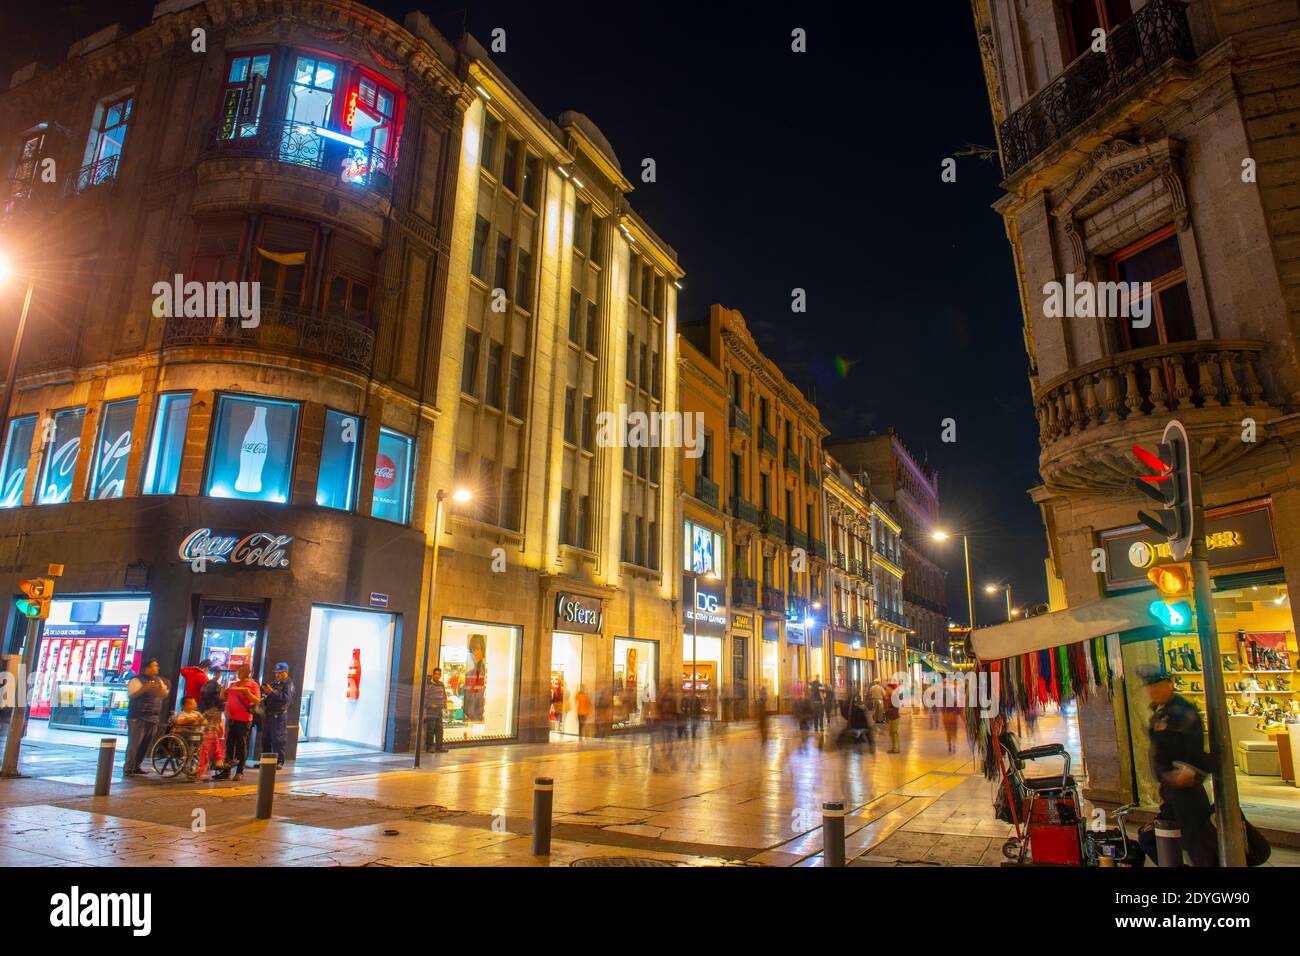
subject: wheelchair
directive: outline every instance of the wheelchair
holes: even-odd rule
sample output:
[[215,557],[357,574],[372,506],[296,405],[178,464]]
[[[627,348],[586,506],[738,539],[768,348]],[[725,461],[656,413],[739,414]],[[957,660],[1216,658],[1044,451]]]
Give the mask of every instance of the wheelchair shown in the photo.
[[199,756],[203,734],[172,729],[157,738],[151,748],[149,756],[150,765],[156,774],[165,779],[175,778],[183,774],[192,781],[196,778],[199,764]]

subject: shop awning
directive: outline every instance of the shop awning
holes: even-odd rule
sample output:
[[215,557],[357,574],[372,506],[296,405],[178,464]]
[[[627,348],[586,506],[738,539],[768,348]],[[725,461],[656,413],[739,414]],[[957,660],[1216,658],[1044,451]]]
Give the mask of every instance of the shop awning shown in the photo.
[[1076,607],[1017,621],[977,629],[969,636],[973,652],[982,660],[996,660],[1083,641],[1148,625],[1153,623],[1146,609],[1154,598],[1154,591],[1145,590],[1100,600]]

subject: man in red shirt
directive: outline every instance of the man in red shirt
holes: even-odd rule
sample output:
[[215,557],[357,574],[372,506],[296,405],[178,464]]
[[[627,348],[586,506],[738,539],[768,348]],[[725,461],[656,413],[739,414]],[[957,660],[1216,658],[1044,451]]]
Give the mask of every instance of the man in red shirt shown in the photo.
[[184,687],[182,692],[178,694],[178,699],[188,696],[194,698],[197,703],[200,699],[203,686],[209,679],[208,672],[211,668],[211,661],[205,658],[195,666],[182,667],[180,671],[181,675],[184,680]]
[[227,765],[214,779],[224,779],[230,775],[230,764],[235,766],[234,781],[241,780],[247,756],[247,749],[252,720],[252,712],[260,700],[260,686],[250,678],[251,670],[246,663],[238,668],[236,680],[224,690],[222,696],[226,703],[227,733],[226,749]]

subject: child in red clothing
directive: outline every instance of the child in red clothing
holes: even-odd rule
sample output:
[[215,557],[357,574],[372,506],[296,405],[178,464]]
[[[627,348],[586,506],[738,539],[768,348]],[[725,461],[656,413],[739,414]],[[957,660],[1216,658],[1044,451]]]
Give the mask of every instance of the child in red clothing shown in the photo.
[[199,753],[199,764],[197,772],[200,778],[205,774],[210,765],[215,768],[223,768],[225,761],[225,730],[222,713],[219,707],[213,707],[203,713],[206,726]]

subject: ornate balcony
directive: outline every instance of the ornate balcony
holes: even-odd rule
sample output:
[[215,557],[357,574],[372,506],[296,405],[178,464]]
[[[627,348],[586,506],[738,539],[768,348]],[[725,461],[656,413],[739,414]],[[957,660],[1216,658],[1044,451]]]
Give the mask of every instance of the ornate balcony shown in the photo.
[[733,404],[730,407],[730,421],[731,427],[747,436],[752,436],[752,424],[749,416],[737,406]]
[[825,560],[827,557],[827,546],[826,542],[813,536],[810,540],[810,550],[813,556]]
[[[1240,340],[1202,340],[1165,344],[1119,353],[1083,365],[1040,385],[1034,401],[1040,428],[1040,470],[1049,491],[1099,495],[1131,491],[1137,464],[1131,453],[1132,442],[1157,439],[1170,417],[1180,419],[1198,443],[1201,471],[1208,475],[1228,467],[1263,442],[1263,424],[1281,413],[1267,401],[1256,370],[1264,342]],[[1241,421],[1253,417],[1262,436],[1259,442],[1241,441]]]
[[759,513],[753,504],[743,498],[732,496],[729,500],[729,505],[732,515],[740,520],[756,526],[760,523]]
[[793,546],[804,548],[806,552],[808,548],[808,537],[806,532],[801,529],[794,527],[788,527],[786,537],[787,543]]
[[768,587],[762,589],[762,609],[769,612],[780,613],[785,613],[785,594],[779,589]]
[[759,516],[759,523],[760,529],[764,532],[780,539],[785,539],[786,535],[786,526],[784,521],[770,511],[762,511]]
[[86,165],[67,181],[66,189],[68,198],[74,198],[92,189],[100,188],[107,189],[112,187],[116,180],[120,155],[113,155],[97,162]]
[[1005,176],[1011,176],[1040,154],[1069,135],[1113,101],[1136,88],[1142,80],[1170,61],[1193,62],[1196,57],[1184,3],[1179,0],[1151,0],[1142,9],[1107,35],[1105,53],[1086,52],[1001,124],[1000,133]]
[[760,440],[761,448],[769,454],[775,457],[777,453],[777,441],[776,436],[764,427],[760,427]]
[[791,471],[798,476],[801,466],[801,462],[798,456],[791,450],[787,448],[784,452],[784,459],[786,468]]
[[368,145],[356,146],[319,135],[310,124],[263,118],[257,121],[229,126],[221,123],[213,125],[209,130],[204,150],[204,158],[237,158],[266,160],[337,173],[341,181],[357,186],[367,187],[385,196],[389,194],[395,169],[395,158]]
[[843,552],[837,551],[832,552],[832,565],[842,571],[847,571],[848,567],[848,560]]
[[819,476],[817,470],[810,463],[806,463],[804,469],[804,476],[805,482],[814,487],[819,484]]
[[731,601],[734,606],[758,607],[759,603],[759,590],[757,582],[753,579],[737,577],[732,579]]
[[374,351],[374,332],[366,326],[347,320],[313,316],[309,311],[262,307],[256,327],[244,328],[238,318],[172,317],[167,320],[164,344],[168,346],[204,345],[208,346],[235,345],[320,359],[365,373],[370,372]]
[[719,485],[703,474],[697,474],[696,481],[695,497],[704,503],[717,509],[719,502]]

